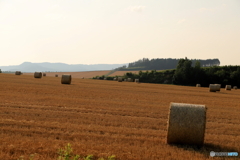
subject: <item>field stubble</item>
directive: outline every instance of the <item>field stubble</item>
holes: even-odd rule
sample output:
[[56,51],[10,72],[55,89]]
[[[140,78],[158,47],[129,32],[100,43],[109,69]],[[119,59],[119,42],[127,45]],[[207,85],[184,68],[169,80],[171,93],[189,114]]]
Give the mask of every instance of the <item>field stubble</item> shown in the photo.
[[[72,79],[72,85],[61,85],[59,77],[44,77],[41,79],[34,79],[33,76],[24,75],[18,76],[7,74],[0,74],[0,101],[0,159],[15,160],[23,155],[27,158],[30,154],[37,153],[37,159],[51,160],[57,158],[57,151],[68,143],[71,143],[75,153],[83,155],[93,154],[98,157],[104,156],[115,155],[121,160],[140,160],[173,159],[212,159],[209,156],[210,151],[220,151],[224,152],[231,151],[240,151],[240,105],[240,90],[226,91],[222,89],[221,92],[212,93],[208,92],[208,88],[202,88],[168,85],[135,83],[98,80],[80,79]],[[207,119],[205,137],[205,145],[199,148],[195,146],[179,145],[166,145],[167,123],[170,102],[200,104],[204,104],[208,107],[207,112]],[[213,159],[221,159],[221,157],[216,157]]]

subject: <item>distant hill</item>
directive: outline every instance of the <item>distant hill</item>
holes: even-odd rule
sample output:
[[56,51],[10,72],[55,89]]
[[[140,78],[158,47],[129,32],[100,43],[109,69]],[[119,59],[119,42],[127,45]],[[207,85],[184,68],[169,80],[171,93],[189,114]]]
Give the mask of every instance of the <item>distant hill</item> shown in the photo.
[[[130,63],[129,63],[128,67],[126,66],[119,67],[114,70],[118,70],[120,71],[135,70],[159,70],[174,69],[177,67],[179,59],[174,59],[170,58],[166,59],[161,58],[153,59],[149,60],[148,58],[144,58],[137,61]],[[197,61],[199,61],[201,65],[201,67],[220,66],[220,62],[218,58],[217,60],[216,58],[214,59],[208,59],[204,60],[198,59],[190,59],[192,62],[193,67]]]
[[32,72],[38,71],[47,72],[69,72],[88,71],[93,71],[108,70],[112,70],[112,69],[126,65],[127,65],[127,63],[123,64],[94,64],[90,65],[78,64],[71,65],[63,63],[51,63],[47,62],[41,63],[37,63],[25,62],[19,65],[7,66],[0,66],[0,68],[3,72],[6,71],[15,72],[13,71]]

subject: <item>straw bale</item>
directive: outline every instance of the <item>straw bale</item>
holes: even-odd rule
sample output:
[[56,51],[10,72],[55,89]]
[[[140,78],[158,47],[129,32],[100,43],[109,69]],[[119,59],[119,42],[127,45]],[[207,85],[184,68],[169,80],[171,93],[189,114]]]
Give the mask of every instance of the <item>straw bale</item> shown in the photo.
[[233,89],[238,89],[237,86],[234,86]]
[[118,82],[122,82],[122,78],[120,77],[118,77]]
[[17,71],[16,70],[15,75],[21,75],[21,71]]
[[104,80],[107,80],[107,78],[104,78]]
[[34,78],[42,78],[42,72],[35,72],[34,74]]
[[216,87],[216,91],[220,91],[221,87],[221,84],[214,84],[218,87]]
[[196,87],[201,87],[201,84],[196,84]]
[[112,79],[115,81],[118,79],[116,78]]
[[135,79],[135,82],[138,83],[139,83],[139,79]]
[[71,84],[71,78],[72,80],[71,75],[64,74],[63,76],[62,74],[61,83],[64,84]]
[[43,73],[43,76],[46,76],[46,73]]
[[132,78],[128,78],[127,80],[128,82],[132,82]]
[[167,143],[171,144],[172,143],[184,144],[201,145],[204,143],[204,138],[206,123],[206,111],[207,107],[204,106],[206,105],[189,104],[181,103],[170,103],[170,107],[168,120]]
[[209,91],[212,92],[216,92],[218,88],[219,87],[215,84],[210,84],[209,87]]
[[225,90],[231,90],[231,85],[226,85],[225,88]]
[[55,74],[55,77],[58,77],[58,74]]

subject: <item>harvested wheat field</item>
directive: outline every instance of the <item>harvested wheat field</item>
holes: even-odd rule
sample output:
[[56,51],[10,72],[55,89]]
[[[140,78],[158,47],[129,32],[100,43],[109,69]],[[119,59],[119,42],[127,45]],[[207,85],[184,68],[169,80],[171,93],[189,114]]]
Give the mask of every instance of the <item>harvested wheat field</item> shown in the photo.
[[[193,159],[214,159],[209,156],[211,151],[220,152],[240,152],[240,90],[235,90],[231,91],[221,90],[221,92],[209,92],[209,88],[202,87],[200,88],[169,85],[134,83],[119,83],[115,81],[109,81],[73,78],[70,85],[61,84],[60,78],[52,77],[45,77],[41,79],[36,79],[32,76],[26,75],[18,76],[11,74],[0,74],[0,101],[0,160],[16,160],[21,156],[28,158],[30,154],[36,153],[35,159],[44,160],[56,160],[58,156],[57,152],[59,148],[63,148],[68,142],[72,145],[74,153],[86,156],[92,154],[96,157],[106,157],[110,155],[116,155],[117,159],[122,160],[143,160],[176,159],[188,160]],[[207,114],[204,146],[202,147],[183,145],[166,144],[167,129],[167,125],[170,102],[197,104],[204,104],[207,108]],[[220,157],[214,157],[216,159],[223,159]]]
[[[84,77],[85,78],[92,78],[96,76],[101,76],[109,73],[110,71],[111,70],[108,70],[104,71],[94,71],[78,72],[46,72],[46,76],[49,77],[55,77],[55,76],[57,73],[59,78],[60,77],[65,74],[69,74],[72,75],[73,78],[80,78]],[[24,73],[24,75],[34,75],[34,73]]]

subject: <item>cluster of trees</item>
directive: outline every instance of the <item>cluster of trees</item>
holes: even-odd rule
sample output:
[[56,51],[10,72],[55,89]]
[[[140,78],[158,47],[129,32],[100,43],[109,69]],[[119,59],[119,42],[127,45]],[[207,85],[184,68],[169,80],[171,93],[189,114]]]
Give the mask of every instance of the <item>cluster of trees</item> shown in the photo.
[[[162,59],[156,58],[158,59],[153,59],[149,60],[148,58],[144,58],[137,61],[130,63],[129,63],[128,67],[126,66],[120,67],[115,70],[159,70],[174,69],[177,67],[178,63],[181,59],[172,59],[170,58],[166,59],[160,58]],[[201,66],[202,67],[219,66],[220,64],[220,63],[219,59],[210,59],[204,60],[196,59],[192,59],[192,66],[194,66],[197,61],[200,62]]]
[[[220,66],[216,65],[208,67],[202,67],[201,62],[199,61],[195,61],[184,58],[186,59],[181,59],[179,60],[176,68],[168,70],[160,71],[153,70],[144,72],[140,70],[138,74],[136,74],[129,72],[125,74],[124,74],[123,78],[127,78],[140,79],[140,82],[151,83],[172,84],[183,85],[194,86],[199,83],[200,85],[204,87],[208,87],[210,83],[211,84],[222,84],[222,86],[229,85],[239,86],[240,84],[240,66]],[[107,77],[107,79],[111,80],[115,77]],[[104,79],[104,76],[101,76],[100,79]]]

